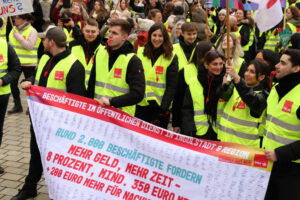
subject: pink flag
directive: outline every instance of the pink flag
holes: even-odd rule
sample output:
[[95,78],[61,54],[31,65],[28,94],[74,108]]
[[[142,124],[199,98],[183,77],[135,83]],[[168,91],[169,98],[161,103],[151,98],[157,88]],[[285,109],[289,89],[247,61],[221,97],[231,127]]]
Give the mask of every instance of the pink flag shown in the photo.
[[264,32],[274,27],[275,26],[282,20],[283,16],[280,0],[253,0],[251,1],[259,5],[258,10],[254,18],[260,31],[260,32]]

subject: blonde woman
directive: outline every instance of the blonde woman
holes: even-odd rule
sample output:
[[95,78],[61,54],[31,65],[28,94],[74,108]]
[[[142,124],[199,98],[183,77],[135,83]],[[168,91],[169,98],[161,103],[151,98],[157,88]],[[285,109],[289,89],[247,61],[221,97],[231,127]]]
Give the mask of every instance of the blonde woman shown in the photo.
[[[245,61],[242,57],[244,56],[244,52],[241,45],[239,40],[236,35],[235,35],[232,33],[230,33],[229,41],[230,55],[231,60],[235,69],[241,77],[243,77],[247,67],[247,63]],[[217,49],[220,52],[225,56],[227,55],[227,38],[225,34],[221,39],[221,43]]]

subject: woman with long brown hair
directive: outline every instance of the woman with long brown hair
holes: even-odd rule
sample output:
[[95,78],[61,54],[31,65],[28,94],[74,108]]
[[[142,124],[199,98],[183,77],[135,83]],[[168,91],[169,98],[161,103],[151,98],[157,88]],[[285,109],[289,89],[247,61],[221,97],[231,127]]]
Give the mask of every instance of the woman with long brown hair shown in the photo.
[[216,124],[217,118],[217,109],[219,97],[216,91],[221,86],[225,72],[224,65],[224,58],[222,54],[217,51],[212,51],[206,52],[203,62],[198,57],[201,55],[194,54],[192,61],[194,62],[197,68],[196,75],[191,74],[188,79],[188,87],[185,96],[182,109],[182,131],[181,131],[184,135],[188,135],[194,137],[211,140],[217,140],[217,135],[213,128]]
[[140,102],[136,108],[136,117],[164,128],[167,128],[170,116],[170,106],[175,94],[178,69],[178,58],[173,52],[173,47],[171,43],[165,26],[161,23],[156,23],[150,28],[146,45],[142,48],[139,48],[137,55],[141,59],[144,69],[146,84],[145,98]]

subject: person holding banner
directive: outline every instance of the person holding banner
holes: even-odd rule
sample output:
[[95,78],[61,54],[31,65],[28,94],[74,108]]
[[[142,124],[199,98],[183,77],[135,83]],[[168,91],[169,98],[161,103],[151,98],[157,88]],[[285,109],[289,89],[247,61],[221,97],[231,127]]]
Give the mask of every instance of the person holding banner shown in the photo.
[[[0,93],[0,146],[2,142],[3,130],[4,120],[7,107],[11,90],[10,87],[10,83],[18,79],[20,75],[21,71],[20,61],[19,60],[12,46],[8,44],[6,40],[0,39]],[[0,173],[1,175],[4,171],[4,170],[0,165]]]
[[224,74],[225,74],[224,61],[224,57],[220,52],[216,51],[208,51],[204,58],[204,64],[199,66],[197,76],[191,76],[189,80],[188,79],[189,85],[184,100],[182,110],[182,134],[204,139],[213,140],[217,140],[217,135],[213,128],[216,124],[217,114],[217,106],[219,97],[216,91],[221,86]]
[[280,200],[284,199],[295,200],[300,200],[300,192],[299,188],[300,182],[300,100],[299,96],[300,92],[300,50],[294,49],[289,49],[283,53],[278,64],[276,66],[276,73],[275,77],[279,83],[272,87],[270,94],[267,100],[267,109],[266,111],[267,117],[263,141],[263,147],[265,151],[266,158],[274,163],[266,195],[265,200]]
[[173,51],[173,47],[166,28],[162,23],[157,23],[152,25],[148,33],[149,36],[146,44],[144,48],[139,48],[137,55],[141,60],[144,68],[146,83],[145,99],[137,105],[137,107],[135,115],[136,117],[166,129],[168,125],[170,117],[170,108],[175,94],[178,68],[178,60],[177,56]]
[[[253,107],[262,107],[266,105],[266,100],[268,96],[269,72],[268,68],[263,61],[258,59],[251,61],[244,74],[243,79],[238,73],[233,63],[226,66],[226,74],[223,80],[223,88],[226,92],[227,96],[221,96],[226,102],[220,122],[220,126],[218,130],[218,135],[220,140],[226,142],[231,142],[260,148],[260,136],[258,127],[262,120],[262,116],[254,111]],[[234,79],[233,84],[227,79],[228,75]],[[258,95],[259,92],[262,95]],[[259,111],[260,114],[263,111]]]
[[[36,73],[21,83],[22,89],[29,89],[32,84],[63,91],[83,96],[86,94],[85,85],[85,72],[84,68],[78,59],[72,54],[70,50],[66,48],[67,43],[65,34],[59,27],[48,27],[48,29],[43,33],[39,35],[43,40],[44,49],[45,53],[40,60]],[[12,198],[12,200],[23,200],[37,196],[37,184],[41,177],[43,170],[39,150],[36,141],[36,139],[32,124],[31,123],[30,130],[31,135],[30,148],[31,157],[30,159],[28,176],[26,176],[24,185],[17,195]]]
[[[17,54],[20,61],[22,67],[22,71],[26,79],[33,75],[38,61],[38,48],[40,43],[40,39],[38,38],[36,29],[30,23],[33,19],[32,14],[24,14],[22,15],[17,15],[15,18],[15,23],[16,27],[13,27],[9,35],[9,42],[13,47]],[[14,107],[8,111],[8,114],[18,113],[24,111],[21,104],[20,93],[18,86],[18,80],[15,80],[11,85],[11,89],[14,100]]]
[[106,48],[104,45],[97,51],[92,68],[87,90],[87,96],[99,101],[100,105],[105,106],[113,106],[133,116],[135,115],[135,105],[143,99],[145,91],[145,80],[142,63],[139,58],[135,55],[133,46],[127,39],[131,29],[131,27],[128,21],[121,19],[112,19],[109,23],[109,35]]

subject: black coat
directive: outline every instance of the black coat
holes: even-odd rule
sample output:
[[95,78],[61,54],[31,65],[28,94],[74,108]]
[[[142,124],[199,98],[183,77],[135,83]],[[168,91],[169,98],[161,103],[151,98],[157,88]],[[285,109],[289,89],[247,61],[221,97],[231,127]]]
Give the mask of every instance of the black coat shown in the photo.
[[[145,80],[143,67],[141,61],[135,54],[130,60],[127,67],[126,79],[126,83],[128,84],[130,89],[129,93],[120,96],[114,97],[110,99],[110,105],[117,108],[129,106],[134,105],[141,101],[143,99],[145,91]],[[114,63],[121,54],[127,54],[135,52],[132,45],[127,41],[126,40],[124,44],[119,49],[112,51],[108,49],[109,57],[109,69],[111,69]],[[101,68],[101,63],[97,64],[95,59],[91,72],[87,90],[87,96],[90,98],[94,98],[95,83],[96,77],[96,69],[95,71],[96,66]]]

